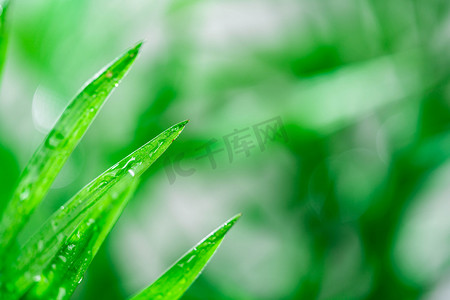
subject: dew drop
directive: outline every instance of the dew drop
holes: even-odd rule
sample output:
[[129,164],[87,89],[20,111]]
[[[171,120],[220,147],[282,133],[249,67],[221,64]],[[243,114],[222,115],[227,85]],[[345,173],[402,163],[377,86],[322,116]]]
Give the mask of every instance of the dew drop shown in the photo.
[[29,197],[30,193],[30,187],[28,186],[24,188],[20,194],[20,196],[19,197],[21,201],[23,201]]
[[64,264],[67,260],[65,256],[60,255],[61,256],[58,256],[59,260],[60,258],[62,262],[63,260]]
[[41,276],[39,275],[37,275],[33,277],[33,279],[35,282],[39,282],[41,280]]
[[64,240],[64,236],[65,237],[63,233],[61,233],[57,235],[57,239],[60,241]]
[[104,186],[107,185],[108,181],[104,180],[103,181],[99,183],[99,185],[95,188],[99,188]]
[[41,239],[38,243],[38,251],[42,251],[44,247],[44,243]]
[[65,288],[61,287],[60,287],[58,292],[57,299],[57,300],[61,300],[64,299],[65,295],[66,295],[66,291]]
[[54,231],[55,229],[56,231],[58,223],[54,220],[51,221],[51,225]]
[[48,148],[53,149],[59,146],[59,145],[64,138],[64,135],[57,131],[51,131],[45,143]]
[[132,158],[128,160],[122,168],[122,169],[126,169],[132,162],[136,160],[135,156],[134,158],[133,156]]

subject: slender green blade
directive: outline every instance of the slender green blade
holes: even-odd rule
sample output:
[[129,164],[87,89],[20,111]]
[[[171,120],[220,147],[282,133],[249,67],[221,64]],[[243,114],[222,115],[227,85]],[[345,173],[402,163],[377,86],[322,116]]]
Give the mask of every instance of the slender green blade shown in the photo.
[[3,214],[0,223],[0,256],[8,251],[15,242],[15,238],[29,218],[30,215],[43,199],[60,170],[92,122],[105,101],[127,72],[136,58],[142,44],[141,42],[113,62],[90,81],[70,103],[44,141],[35,152],[22,173],[12,198]]
[[151,299],[166,300],[174,300],[179,299],[199,275],[206,265],[222,241],[226,234],[241,216],[240,213],[229,220],[213,232],[189,251],[171,267],[158,279],[155,282],[132,298],[132,300],[147,300]]
[[138,183],[137,179],[134,178],[130,180],[122,182],[109,193],[104,196],[93,208],[89,214],[85,217],[72,235],[67,240],[49,264],[41,274],[35,277],[36,282],[26,294],[24,298],[31,299],[69,299],[82,279],[84,274],[104,240],[120,216],[132,195],[133,195]]
[[40,275],[42,271],[50,262],[66,241],[67,237],[72,235],[91,207],[97,203],[103,196],[110,192],[114,186],[131,178],[138,177],[156,161],[179,135],[189,121],[183,121],[169,128],[110,168],[86,186],[50,217],[42,227],[23,247],[19,255],[6,270],[6,277],[10,280],[2,287],[8,293],[22,293],[27,290],[35,277]]
[[9,0],[0,0],[0,75],[2,73],[6,55],[7,42],[8,38],[8,31],[6,27],[7,27],[6,18],[9,6]]

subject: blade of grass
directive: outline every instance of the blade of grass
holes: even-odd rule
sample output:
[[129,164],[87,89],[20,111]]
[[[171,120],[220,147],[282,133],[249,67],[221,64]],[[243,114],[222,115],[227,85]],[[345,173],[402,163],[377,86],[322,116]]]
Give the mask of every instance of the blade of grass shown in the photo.
[[9,293],[16,292],[22,294],[33,282],[33,278],[40,275],[42,271],[50,262],[65,242],[67,237],[73,234],[78,225],[92,206],[115,186],[131,177],[139,177],[156,159],[160,157],[169,146],[179,135],[189,121],[183,121],[169,128],[107,170],[86,186],[50,217],[42,227],[23,247],[18,257],[13,259],[11,265],[7,268],[6,273],[9,280],[4,289]]
[[174,300],[179,299],[199,275],[213,255],[227,233],[240,217],[240,213],[229,220],[213,232],[189,251],[171,267],[159,278],[155,282],[132,298],[130,300],[145,300],[149,299],[168,300]]
[[6,18],[9,7],[9,0],[0,0],[0,76],[1,76],[3,69],[5,61],[7,44],[8,40],[8,32],[6,26],[7,28]]
[[142,43],[139,43],[113,62],[90,81],[70,103],[46,138],[33,155],[21,175],[16,189],[2,216],[0,223],[0,256],[8,252],[30,215],[43,199],[63,165],[78,143],[92,122],[105,101],[127,72],[136,58]]
[[109,193],[104,196],[95,206],[91,213],[85,217],[76,230],[67,240],[49,264],[40,275],[35,277],[36,282],[29,291],[25,294],[25,298],[30,299],[69,299],[78,285],[81,281],[86,270],[89,266],[101,245],[123,211],[129,200],[133,195],[138,183],[138,179],[132,178],[131,182],[127,181],[122,182]]

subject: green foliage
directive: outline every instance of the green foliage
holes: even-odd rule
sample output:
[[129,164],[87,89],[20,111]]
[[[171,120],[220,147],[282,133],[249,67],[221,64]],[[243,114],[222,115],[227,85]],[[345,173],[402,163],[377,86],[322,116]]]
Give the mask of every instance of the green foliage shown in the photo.
[[[3,257],[0,267],[0,293],[6,299],[68,299],[83,278],[84,273],[135,191],[140,177],[167,149],[183,130],[188,121],[184,121],[172,126],[107,170],[87,185],[56,211],[24,245],[18,245],[17,238],[26,224],[34,210],[41,202],[64,164],[92,122],[107,98],[125,75],[137,57],[142,44],[139,43],[113,62],[88,83],[70,103],[44,141],[34,154],[20,177],[19,182],[12,198],[2,216],[0,227],[0,253]],[[176,288],[178,297],[183,293],[199,274],[237,218],[237,216],[223,226],[199,246],[190,262],[193,268],[181,271],[186,273],[183,282],[179,281],[180,271],[164,275],[163,280],[167,282],[167,276],[173,279],[157,293],[163,295]]]
[[0,234],[3,246],[0,251],[0,255],[9,251],[16,237],[28,219],[30,215],[43,199],[60,170],[92,122],[107,98],[126,73],[136,58],[142,43],[138,45],[128,51],[93,79],[70,103],[44,141],[36,151],[22,173],[19,182],[11,200],[8,205],[0,223]]
[[[450,268],[450,219],[445,215],[449,209],[450,155],[450,45],[449,41],[450,1],[364,0],[344,1],[208,1],[198,0],[150,1],[70,0],[14,0],[6,11],[8,51],[0,97],[0,216],[20,174],[40,138],[38,131],[49,132],[51,124],[80,84],[135,38],[149,39],[148,49],[108,107],[69,158],[40,207],[35,212],[18,239],[21,244],[54,211],[93,178],[179,120],[195,117],[195,127],[170,146],[167,152],[140,177],[141,184],[118,228],[100,249],[73,298],[87,300],[120,300],[147,286],[143,273],[154,281],[154,269],[161,270],[176,260],[173,255],[185,246],[200,221],[194,218],[207,214],[208,223],[228,211],[244,211],[247,222],[238,225],[243,234],[230,241],[228,257],[214,257],[214,266],[196,280],[183,296],[182,300],[361,299],[423,299],[446,298]],[[283,141],[275,127],[284,129],[289,139]],[[280,116],[279,126],[262,122]],[[182,238],[173,231],[184,226]],[[48,270],[41,270],[41,278],[49,278]],[[265,139],[262,152],[257,137]]]
[[6,25],[7,27],[6,19],[7,13],[9,6],[9,0],[1,0],[0,3],[0,74],[3,69],[5,57],[7,40],[7,32]]
[[84,274],[105,238],[119,217],[137,187],[138,180],[133,180],[132,182],[126,181],[122,183],[120,188],[114,191],[105,194],[89,211],[89,213],[80,214],[83,218],[69,238],[64,241],[64,244],[58,247],[58,252],[52,257],[50,261],[41,265],[47,265],[40,274],[33,277],[39,279],[29,290],[26,294],[27,298],[34,299],[68,299],[82,279]]
[[226,234],[242,215],[239,214],[229,220],[196,245],[181,258],[150,286],[131,299],[134,300],[154,299],[167,300],[179,299],[192,283],[198,276],[210,259],[222,241]]

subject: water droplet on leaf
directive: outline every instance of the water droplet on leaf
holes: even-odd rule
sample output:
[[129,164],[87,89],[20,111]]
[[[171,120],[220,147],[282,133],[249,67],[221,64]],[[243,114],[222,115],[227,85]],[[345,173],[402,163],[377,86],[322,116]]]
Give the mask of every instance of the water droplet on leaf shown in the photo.
[[52,130],[49,135],[45,142],[47,147],[51,149],[53,149],[59,146],[61,142],[64,138],[64,135],[61,133],[57,131]]

